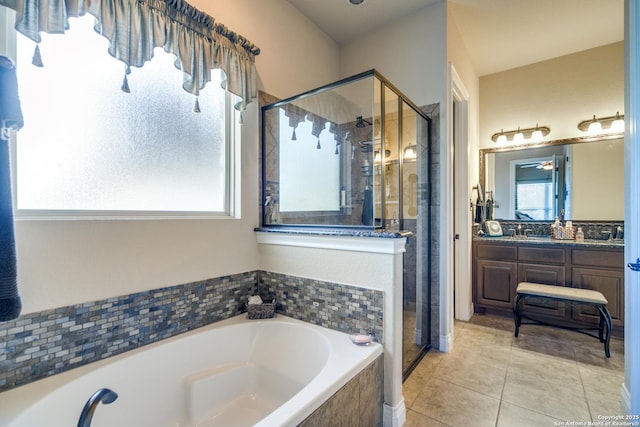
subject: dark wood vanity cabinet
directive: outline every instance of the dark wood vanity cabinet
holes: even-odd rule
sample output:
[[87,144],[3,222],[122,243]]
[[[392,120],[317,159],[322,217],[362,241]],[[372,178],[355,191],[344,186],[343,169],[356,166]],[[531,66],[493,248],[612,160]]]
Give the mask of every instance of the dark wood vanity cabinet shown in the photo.
[[[623,325],[624,279],[623,248],[584,247],[573,244],[550,244],[530,243],[523,241],[505,243],[497,241],[485,240],[473,241],[473,294],[475,311],[512,316],[512,305],[518,283],[523,281],[598,290],[603,293],[609,302],[608,307],[612,315],[614,328],[621,329]],[[564,322],[568,324],[577,322],[593,324],[598,322],[598,314],[589,308],[580,306],[569,307],[561,303],[541,304],[527,303],[527,311],[543,320],[547,319],[555,323]]]

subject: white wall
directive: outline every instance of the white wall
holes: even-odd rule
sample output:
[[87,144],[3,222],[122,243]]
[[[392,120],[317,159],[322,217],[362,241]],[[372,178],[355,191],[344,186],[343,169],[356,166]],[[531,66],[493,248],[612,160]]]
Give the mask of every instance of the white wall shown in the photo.
[[617,111],[624,113],[624,62],[623,41],[569,55],[481,77],[480,82],[481,107],[480,112],[480,148],[489,148],[495,145],[490,138],[492,134],[504,130],[533,127],[537,124],[551,127],[549,140],[582,136],[586,135],[577,129],[578,123],[595,115],[599,117],[615,115]]
[[[22,296],[25,313],[209,278],[249,271],[259,268],[258,250],[253,229],[259,222],[259,161],[258,156],[259,138],[257,101],[253,101],[244,115],[242,142],[242,219],[231,220],[77,221],[18,221],[16,225],[20,292]],[[286,97],[338,79],[339,54],[337,45],[284,0],[192,0],[191,4],[209,14],[230,28],[246,37],[262,49],[256,62],[261,89],[276,96]]]
[[446,2],[442,1],[426,7],[410,15],[343,45],[340,49],[340,75],[344,77],[375,68],[417,105],[423,105],[445,101],[446,70],[444,66],[446,59]]

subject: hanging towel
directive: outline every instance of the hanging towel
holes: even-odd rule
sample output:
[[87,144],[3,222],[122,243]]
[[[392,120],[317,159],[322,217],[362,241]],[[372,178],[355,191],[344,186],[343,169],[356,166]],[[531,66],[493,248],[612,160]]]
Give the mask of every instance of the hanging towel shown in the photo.
[[[0,138],[0,321],[5,321],[17,318],[20,314],[22,306],[17,287],[17,263],[14,228],[11,188],[10,155],[8,138]],[[15,65],[12,60],[6,57],[0,56],[0,122],[3,137],[9,135],[5,134],[6,129],[19,130],[23,125],[23,120],[18,93]]]
[[9,58],[5,56],[0,56],[0,125],[5,129],[20,130],[23,126],[23,119],[18,92],[18,87],[16,69],[15,63]]

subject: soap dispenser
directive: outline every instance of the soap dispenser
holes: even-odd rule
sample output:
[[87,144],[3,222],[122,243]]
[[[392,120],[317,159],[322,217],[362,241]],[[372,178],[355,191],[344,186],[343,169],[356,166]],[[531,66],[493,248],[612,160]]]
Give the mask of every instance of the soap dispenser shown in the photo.
[[584,232],[583,232],[581,227],[578,227],[575,238],[576,242],[584,242]]

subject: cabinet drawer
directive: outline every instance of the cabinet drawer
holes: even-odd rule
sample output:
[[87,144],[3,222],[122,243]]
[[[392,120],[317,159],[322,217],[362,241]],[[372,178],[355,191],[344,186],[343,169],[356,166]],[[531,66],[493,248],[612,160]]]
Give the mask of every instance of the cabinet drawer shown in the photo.
[[518,248],[518,260],[524,262],[532,262],[548,264],[565,264],[566,258],[565,249],[561,248],[552,248],[546,247],[542,248],[538,247],[532,247],[522,246]]
[[603,267],[624,269],[624,255],[623,251],[614,249],[610,250],[599,250],[577,249],[572,249],[572,265],[581,265],[593,267]]
[[513,246],[482,245],[476,245],[476,254],[478,258],[498,260],[501,261],[515,261],[517,258],[517,247]]

